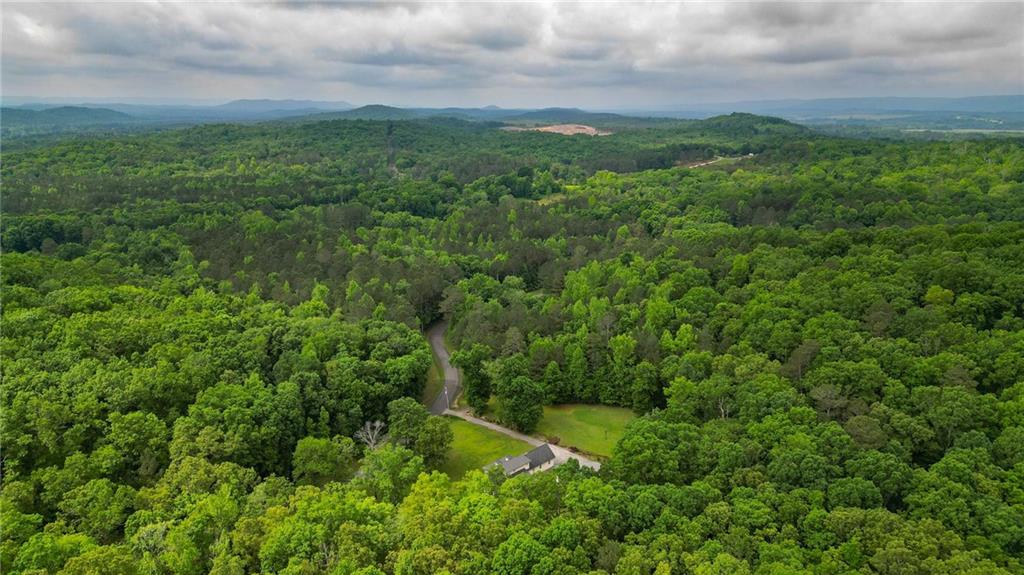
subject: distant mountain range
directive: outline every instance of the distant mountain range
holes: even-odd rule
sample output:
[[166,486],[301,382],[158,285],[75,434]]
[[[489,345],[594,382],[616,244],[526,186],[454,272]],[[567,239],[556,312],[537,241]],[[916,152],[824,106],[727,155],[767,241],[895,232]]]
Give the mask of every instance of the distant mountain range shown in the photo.
[[546,108],[548,109],[535,110],[511,114],[506,119],[518,122],[559,123],[584,123],[605,120],[614,120],[621,119],[625,115],[605,112],[590,112],[575,108]]
[[382,105],[369,105],[340,112],[330,112],[292,118],[291,121],[319,121],[336,119],[391,120],[406,120],[432,118],[452,118],[473,121],[487,121],[518,124],[538,125],[560,123],[580,123],[604,125],[626,122],[632,124],[652,120],[639,114],[629,115],[604,112],[594,112],[573,108],[517,109],[504,109],[493,106],[482,108],[401,108]]
[[948,130],[953,129],[1015,130],[1024,129],[1024,95],[1006,95],[957,98],[905,97],[887,97],[772,100],[706,104],[687,106],[685,110],[654,112],[656,116],[682,118],[702,118],[735,111],[780,117],[809,125],[849,125],[853,126]]
[[0,112],[0,123],[7,127],[34,125],[75,125],[98,124],[113,124],[133,121],[132,116],[109,109],[71,106],[62,106],[38,110],[19,108],[3,108]]
[[127,116],[124,120],[129,121],[181,122],[190,123],[216,121],[255,121],[270,120],[293,116],[307,115],[331,111],[352,109],[352,105],[346,102],[332,102],[305,100],[282,100],[254,99],[252,100],[238,100],[216,105],[182,105],[119,103],[99,103],[85,102],[77,103],[73,106],[60,106],[36,102],[24,103],[14,107],[5,106],[4,110],[24,110],[43,111],[68,107],[107,110],[118,112]]
[[835,98],[831,99],[755,101],[739,102],[722,105],[710,105],[709,109],[714,110],[731,109],[731,111],[746,111],[756,113],[782,112],[789,113],[825,113],[829,114],[867,112],[890,112],[894,111],[913,112],[1024,112],[1024,95],[1009,95],[958,98],[904,97]]
[[318,121],[334,119],[388,120],[405,120],[426,117],[430,116],[421,114],[416,110],[373,104],[344,111],[332,112],[323,112],[297,118],[306,121]]
[[323,101],[301,100],[244,99],[236,100],[214,107],[218,109],[242,112],[267,113],[294,111],[346,110],[353,109],[353,105],[343,101]]
[[94,129],[142,129],[216,122],[251,122],[281,120],[306,122],[336,119],[405,120],[428,118],[453,118],[471,121],[485,121],[527,125],[570,123],[600,126],[628,125],[633,126],[685,118],[696,119],[737,112],[774,116],[809,125],[845,125],[910,129],[953,129],[1024,130],[1024,95],[959,98],[859,98],[767,100],[693,105],[680,110],[657,111],[643,110],[618,110],[588,111],[575,108],[505,109],[494,106],[479,108],[402,108],[376,104],[358,107],[342,101],[247,99],[208,105],[161,105],[130,103],[78,103],[74,105],[56,105],[45,102],[22,101],[15,107],[3,107],[0,117],[4,135],[29,135]]

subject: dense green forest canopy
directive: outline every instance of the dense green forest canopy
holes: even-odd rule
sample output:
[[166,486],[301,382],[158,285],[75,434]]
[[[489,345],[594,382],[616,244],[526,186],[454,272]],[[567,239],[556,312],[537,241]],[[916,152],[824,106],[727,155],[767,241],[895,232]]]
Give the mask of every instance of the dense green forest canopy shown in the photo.
[[[495,124],[454,120],[281,122],[255,125],[216,125],[115,137],[77,137],[5,148],[3,163],[2,469],[0,566],[6,573],[559,574],[1024,574],[1024,145],[1017,139],[935,142],[828,138],[782,120],[739,114],[700,121],[663,121],[598,137],[500,131]],[[571,465],[510,479],[474,471],[458,482],[438,471],[453,437],[446,422],[417,405],[432,358],[420,329],[443,316],[470,407],[483,413],[496,401],[506,424],[529,431],[541,404],[598,403],[632,408],[638,415],[598,473]]]

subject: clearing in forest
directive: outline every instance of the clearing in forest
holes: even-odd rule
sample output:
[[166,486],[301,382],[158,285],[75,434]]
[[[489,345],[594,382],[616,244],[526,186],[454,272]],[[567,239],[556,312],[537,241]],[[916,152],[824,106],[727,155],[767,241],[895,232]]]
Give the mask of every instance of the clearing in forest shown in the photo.
[[454,437],[449,453],[448,460],[440,469],[454,479],[460,479],[468,472],[482,467],[506,455],[518,455],[529,451],[533,446],[505,435],[454,417],[448,417]]
[[632,410],[617,407],[581,404],[566,404],[544,407],[544,415],[537,428],[537,433],[550,441],[554,438],[558,438],[558,445],[575,448],[586,453],[604,457],[610,457],[614,446],[623,433],[627,424],[637,417]]
[[507,126],[500,129],[507,131],[535,131],[565,135],[576,135],[605,136],[610,135],[612,132],[597,129],[591,126],[579,124],[558,124],[554,125],[542,126],[530,128],[515,126]]

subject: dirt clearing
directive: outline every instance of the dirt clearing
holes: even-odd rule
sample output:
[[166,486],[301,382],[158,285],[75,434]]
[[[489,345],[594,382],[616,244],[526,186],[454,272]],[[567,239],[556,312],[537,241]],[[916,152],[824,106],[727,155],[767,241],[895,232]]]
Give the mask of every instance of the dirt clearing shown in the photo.
[[579,124],[559,124],[531,128],[512,126],[500,128],[507,131],[536,131],[566,135],[577,135],[602,136],[610,135],[612,132],[599,130],[591,126]]

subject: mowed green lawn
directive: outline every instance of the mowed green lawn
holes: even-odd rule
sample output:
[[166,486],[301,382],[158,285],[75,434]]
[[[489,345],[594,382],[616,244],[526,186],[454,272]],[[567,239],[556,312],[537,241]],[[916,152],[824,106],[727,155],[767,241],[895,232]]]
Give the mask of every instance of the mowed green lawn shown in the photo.
[[537,428],[537,433],[547,438],[559,437],[559,445],[566,447],[574,447],[584,452],[599,456],[610,457],[615,444],[622,435],[627,424],[637,417],[632,410],[616,407],[580,404],[566,404],[544,407],[544,415]]
[[532,449],[529,444],[454,417],[449,417],[454,437],[447,462],[440,469],[454,479],[459,479],[469,471],[480,468],[506,455],[520,455]]

